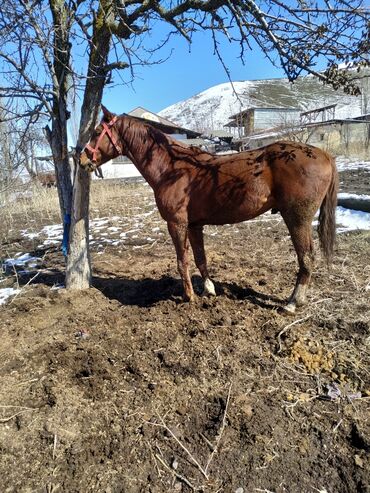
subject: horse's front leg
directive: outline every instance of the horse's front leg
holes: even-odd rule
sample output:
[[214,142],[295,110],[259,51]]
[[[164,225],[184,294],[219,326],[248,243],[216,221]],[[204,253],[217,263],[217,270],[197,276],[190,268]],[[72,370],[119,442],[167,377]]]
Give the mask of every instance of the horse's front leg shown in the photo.
[[204,246],[203,227],[201,226],[189,226],[189,237],[194,256],[195,261],[196,265],[199,270],[204,283],[203,296],[215,296],[216,294],[214,285],[209,276]]
[[189,272],[189,249],[188,226],[187,224],[168,222],[167,226],[176,250],[178,270],[183,283],[184,293],[184,301],[192,301],[194,298],[194,293]]

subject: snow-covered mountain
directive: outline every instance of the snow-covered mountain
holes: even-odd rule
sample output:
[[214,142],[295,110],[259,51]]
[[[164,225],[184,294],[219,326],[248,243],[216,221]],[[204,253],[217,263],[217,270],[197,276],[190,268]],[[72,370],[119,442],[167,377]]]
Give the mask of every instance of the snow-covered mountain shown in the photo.
[[364,88],[362,96],[357,97],[346,95],[341,90],[335,91],[330,87],[324,85],[315,78],[308,76],[297,80],[293,85],[286,78],[248,81],[240,81],[216,85],[184,101],[179,102],[160,111],[159,115],[166,118],[183,127],[199,131],[212,130],[221,130],[228,121],[230,116],[250,107],[274,107],[299,108],[304,111],[336,103],[335,118],[352,118],[363,114],[370,113],[369,79],[364,79],[363,84]]

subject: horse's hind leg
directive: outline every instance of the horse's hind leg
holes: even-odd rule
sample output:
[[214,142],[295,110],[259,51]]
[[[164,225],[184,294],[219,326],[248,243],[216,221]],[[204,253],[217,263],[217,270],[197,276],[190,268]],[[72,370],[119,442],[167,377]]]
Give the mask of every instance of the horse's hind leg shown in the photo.
[[209,276],[204,246],[203,230],[203,226],[189,226],[189,237],[194,256],[195,261],[196,265],[199,270],[203,280],[204,284],[204,289],[202,294],[205,296],[216,296],[214,285]]
[[288,301],[288,303],[284,308],[287,312],[294,313],[297,307],[306,304],[306,293],[310,280],[314,261],[314,257],[312,233],[312,220],[311,215],[305,216],[304,220],[297,217],[292,218],[290,214],[289,216],[282,214],[287,225],[298,257],[299,269],[294,290]]
[[177,259],[178,270],[183,283],[184,293],[184,301],[192,301],[194,298],[194,293],[189,273],[189,251],[188,228],[186,224],[180,224],[168,221],[167,226],[175,247]]

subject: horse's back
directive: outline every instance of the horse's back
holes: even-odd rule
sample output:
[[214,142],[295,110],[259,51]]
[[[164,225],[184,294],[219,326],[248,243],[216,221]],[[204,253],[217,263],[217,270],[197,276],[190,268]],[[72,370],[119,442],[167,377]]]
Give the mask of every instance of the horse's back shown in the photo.
[[311,145],[292,141],[278,141],[255,150],[263,152],[269,159],[271,161],[281,164],[299,166],[304,166],[317,165],[323,167],[331,167],[331,163],[333,159],[331,155],[324,150]]
[[245,185],[238,191],[245,194],[247,206],[254,202],[254,211],[257,215],[263,212],[268,208],[274,208],[280,210],[297,207],[301,210],[304,203],[309,210],[316,210],[322,203],[336,174],[335,161],[326,151],[310,145],[297,142],[280,141],[252,150],[246,151],[233,155],[222,163],[220,169],[230,171],[231,176],[234,172]]
[[326,152],[314,147],[294,142],[277,142],[264,147],[226,156],[217,156],[209,154],[198,154],[187,160],[183,157],[177,160],[167,178],[162,177],[161,186],[157,187],[155,194],[158,207],[164,219],[193,224],[218,224],[233,223],[251,219],[273,208],[282,211],[289,208],[302,208],[302,204],[306,204],[310,209],[317,208],[323,200],[328,189],[332,175],[332,159]]
[[301,201],[305,201],[313,207],[318,207],[323,200],[336,173],[334,158],[325,151],[316,147],[305,144],[293,142],[286,142],[282,141],[269,145],[264,148],[264,158],[270,167],[273,179],[273,192],[277,201],[288,207],[294,202]]

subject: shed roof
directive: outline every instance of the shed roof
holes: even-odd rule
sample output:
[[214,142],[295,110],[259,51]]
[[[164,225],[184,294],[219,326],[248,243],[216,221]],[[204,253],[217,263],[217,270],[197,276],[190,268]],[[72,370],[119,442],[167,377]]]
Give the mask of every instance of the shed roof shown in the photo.
[[190,139],[182,140],[181,143],[187,146],[195,146],[197,147],[204,146],[212,144],[209,140],[201,138],[192,138]]
[[144,108],[139,106],[129,112],[128,115],[140,118],[151,121],[162,123],[166,125],[175,126],[176,126],[176,124],[165,118],[159,115]]

